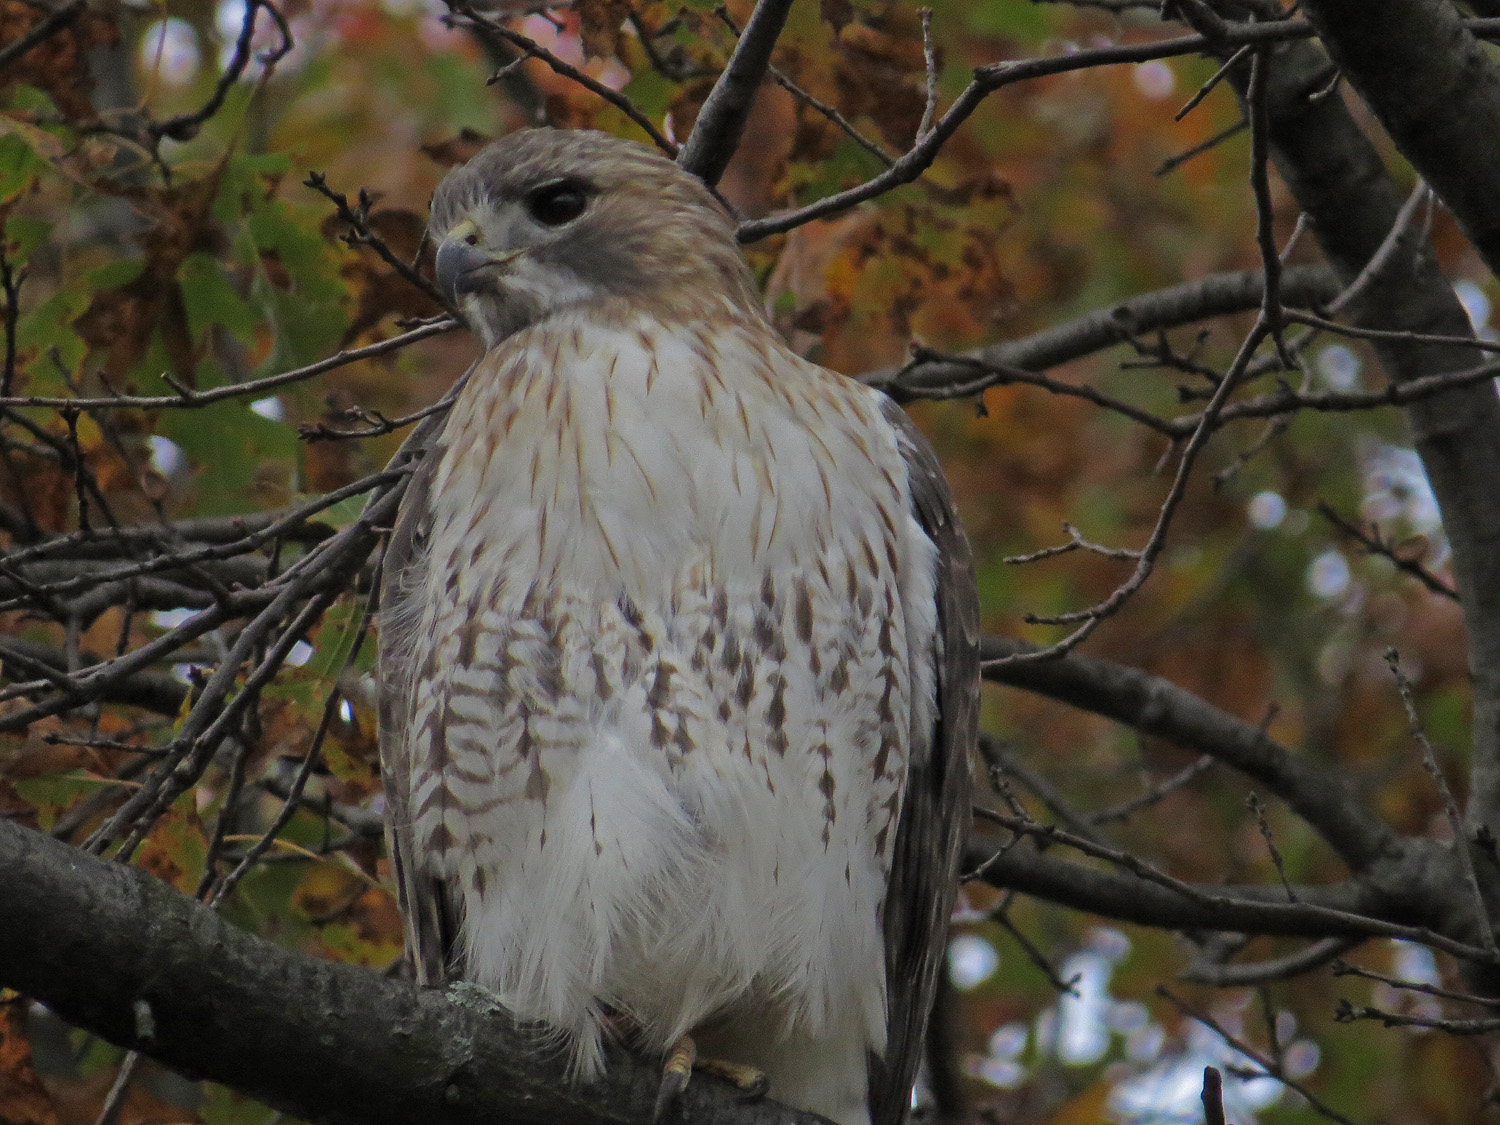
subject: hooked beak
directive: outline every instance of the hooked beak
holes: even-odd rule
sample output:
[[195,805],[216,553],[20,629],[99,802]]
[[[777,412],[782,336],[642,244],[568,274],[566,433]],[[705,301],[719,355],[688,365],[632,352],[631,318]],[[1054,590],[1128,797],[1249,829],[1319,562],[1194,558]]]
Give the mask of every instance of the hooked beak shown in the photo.
[[501,268],[524,252],[524,248],[502,254],[493,254],[484,248],[480,241],[478,227],[472,220],[466,219],[456,225],[440,243],[436,252],[435,279],[439,289],[455,305],[466,294],[482,288],[484,271]]

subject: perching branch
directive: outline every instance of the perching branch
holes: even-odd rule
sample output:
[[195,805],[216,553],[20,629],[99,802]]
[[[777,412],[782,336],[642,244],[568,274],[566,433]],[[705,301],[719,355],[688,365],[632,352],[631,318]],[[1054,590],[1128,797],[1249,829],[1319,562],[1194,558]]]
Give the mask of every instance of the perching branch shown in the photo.
[[[0,820],[0,900],[5,903],[6,924],[0,927],[0,983],[41,1001],[70,1023],[179,1069],[238,1089],[290,1115],[331,1125],[477,1125],[501,1120],[521,1125],[644,1125],[649,1122],[660,1074],[659,1062],[612,1051],[605,1076],[591,1087],[575,1087],[565,1079],[564,1062],[544,1036],[515,1022],[478,989],[423,990],[371,970],[283,950],[222,920],[213,911],[138,869],[94,859],[43,835]],[[695,1125],[815,1125],[823,1119],[770,1102],[746,1103],[712,1079],[695,1076],[683,1097],[684,1120]]]

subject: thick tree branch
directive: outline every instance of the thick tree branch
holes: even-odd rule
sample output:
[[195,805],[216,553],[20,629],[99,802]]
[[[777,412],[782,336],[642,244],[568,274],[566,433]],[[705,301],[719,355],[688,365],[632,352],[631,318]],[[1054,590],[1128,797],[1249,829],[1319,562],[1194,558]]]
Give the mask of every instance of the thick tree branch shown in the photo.
[[[1360,871],[1400,850],[1400,839],[1365,807],[1338,775],[1282,747],[1254,724],[1230,715],[1187,691],[1148,673],[1094,658],[1074,654],[1050,661],[986,664],[986,679],[1028,690],[1113,719],[1184,748],[1209,755],[1271,789],[1323,836],[1353,871]],[[1033,650],[1031,645],[992,636],[982,643],[981,658],[987,662]]]
[[[1252,311],[1261,306],[1264,282],[1260,271],[1245,270],[1208,275],[1200,279],[1133,297],[1019,339],[1002,342],[972,353],[973,358],[983,363],[1038,372],[1102,351],[1138,336],[1216,317]],[[924,363],[906,368],[897,381],[898,368],[888,368],[862,376],[862,380],[900,398],[921,397],[927,391],[973,380],[973,369],[960,364]],[[1293,307],[1319,307],[1337,297],[1340,287],[1337,277],[1323,266],[1287,268],[1281,279],[1282,302]]]
[[1305,9],[1336,63],[1406,156],[1445,202],[1493,272],[1500,273],[1500,163],[1500,154],[1493,141],[1500,128],[1500,73],[1449,0],[1308,0]]
[[[660,1073],[657,1063],[614,1051],[603,1080],[579,1089],[566,1082],[562,1059],[541,1033],[518,1025],[477,989],[422,990],[367,969],[282,950],[223,921],[212,911],[140,870],[95,859],[50,838],[0,820],[0,902],[5,902],[5,924],[0,927],[0,984],[39,999],[69,1022],[184,1071],[229,1085],[296,1117],[337,1125],[443,1125],[503,1121],[517,1125],[619,1125],[649,1122]],[[769,1102],[745,1104],[715,1081],[694,1077],[683,1100],[683,1120],[704,1125],[815,1125],[823,1119]]]
[[[984,882],[1108,918],[1164,929],[1310,937],[1395,937],[1419,942],[1479,962],[1490,960],[1484,948],[1451,938],[1420,923],[1419,916],[1405,913],[1409,904],[1399,902],[1364,880],[1352,880],[1332,886],[1295,886],[1300,902],[1288,903],[1281,885],[1192,885],[1200,896],[1197,900],[1172,889],[1135,876],[1070,861],[1023,843],[996,854],[1003,845],[977,838],[970,844],[965,863],[982,868]],[[1404,921],[1390,921],[1384,916],[1394,913]]]
[[[1500,127],[1500,81],[1446,0],[1309,0],[1308,11],[1325,36],[1337,62],[1361,91],[1426,180],[1451,203],[1493,268],[1500,262],[1500,166],[1490,140]],[[1468,824],[1500,829],[1500,506],[1494,503],[1494,482],[1500,479],[1500,400],[1488,380],[1414,403],[1409,410],[1416,445],[1441,511],[1468,634],[1476,715]],[[1310,98],[1326,84],[1330,65],[1322,50],[1312,43],[1286,43],[1275,48],[1267,95],[1273,158],[1336,271],[1347,283],[1356,279],[1398,221],[1405,197],[1339,98]],[[1456,337],[1473,335],[1467,316],[1427,244],[1394,255],[1358,303],[1364,327]],[[1404,382],[1476,366],[1481,355],[1469,346],[1375,340],[1373,345],[1391,379]],[[1243,97],[1247,75],[1233,69],[1229,78]]]
[[[98,702],[138,706],[164,715],[176,716],[189,690],[187,683],[169,674],[140,671],[106,682],[97,696]],[[2,637],[0,641],[0,661],[13,661],[25,668],[40,666],[61,675],[69,671],[67,652],[53,647],[17,637]],[[85,653],[81,659],[81,668],[86,669],[100,663],[99,658]]]

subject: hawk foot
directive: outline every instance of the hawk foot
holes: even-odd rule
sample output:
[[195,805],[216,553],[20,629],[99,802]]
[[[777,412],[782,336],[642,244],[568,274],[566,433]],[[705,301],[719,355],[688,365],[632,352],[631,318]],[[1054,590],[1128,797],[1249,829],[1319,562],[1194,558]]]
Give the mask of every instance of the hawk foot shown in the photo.
[[747,1100],[759,1099],[767,1093],[769,1081],[763,1072],[749,1065],[720,1059],[698,1058],[696,1045],[691,1036],[683,1035],[673,1045],[668,1054],[654,1109],[653,1120],[660,1122],[684,1091],[694,1070],[712,1075],[733,1085],[741,1091]]
[[694,1070],[712,1075],[735,1086],[741,1093],[744,1101],[752,1101],[764,1097],[769,1089],[769,1080],[764,1072],[750,1065],[721,1059],[707,1058],[695,1061]]

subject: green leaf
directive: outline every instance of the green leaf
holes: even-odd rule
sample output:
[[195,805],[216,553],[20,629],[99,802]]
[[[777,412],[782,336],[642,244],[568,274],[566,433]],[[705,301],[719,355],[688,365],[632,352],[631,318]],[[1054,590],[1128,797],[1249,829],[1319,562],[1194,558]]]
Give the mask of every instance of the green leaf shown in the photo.
[[41,174],[47,166],[23,137],[15,133],[0,134],[0,202],[8,201],[30,188],[35,177]]
[[259,319],[254,309],[232,286],[221,263],[209,254],[195,253],[185,258],[178,272],[190,332],[195,342],[200,342],[216,324],[222,326],[243,344],[251,345]]
[[229,224],[255,209],[257,201],[263,201],[269,187],[268,180],[285,174],[290,168],[290,156],[285,153],[267,153],[263,154],[237,154],[231,158],[224,170],[212,208],[212,217],[221,224]]
[[53,228],[52,224],[42,220],[21,216],[11,216],[5,224],[5,234],[9,247],[8,252],[13,265],[24,263],[45,240]]
[[58,816],[84,796],[96,793],[105,782],[88,776],[81,771],[73,771],[66,774],[27,778],[14,781],[10,784],[17,794],[37,810],[39,828],[49,832],[55,824]]
[[32,119],[58,117],[59,112],[51,97],[41,89],[30,85],[18,85],[9,92],[6,108],[15,113],[26,116]]
[[[19,319],[17,330],[18,349],[34,348],[43,353],[56,348],[59,362],[68,371],[76,370],[82,364],[86,351],[85,343],[72,328],[73,321],[85,311],[90,301],[90,292],[74,288],[64,288]],[[42,366],[43,373],[51,372],[48,381],[54,383],[56,374],[52,364]]]
[[[363,511],[367,503],[366,496],[351,496],[321,511],[316,518],[319,523],[326,524],[336,529],[342,530],[355,522]],[[309,496],[302,499],[307,500],[314,498]]]
[[287,466],[295,464],[297,441],[291,427],[265,419],[251,412],[243,402],[227,401],[192,411],[165,411],[157,432],[178,444],[187,456],[195,474],[195,514],[220,515],[243,511],[246,495],[253,494],[262,465],[275,461]]
[[205,1084],[207,1095],[199,1109],[204,1125],[268,1125],[281,1116],[271,1108],[237,1094],[225,1087],[214,1084]]
[[367,604],[364,598],[342,598],[326,613],[317,640],[317,656],[306,666],[318,680],[330,683],[341,673],[358,637]]
[[120,288],[137,279],[145,269],[145,260],[141,256],[114,261],[89,272],[85,277],[85,281],[92,290],[99,291]]

